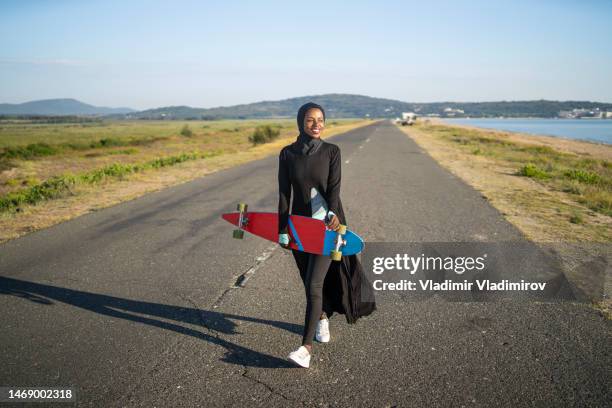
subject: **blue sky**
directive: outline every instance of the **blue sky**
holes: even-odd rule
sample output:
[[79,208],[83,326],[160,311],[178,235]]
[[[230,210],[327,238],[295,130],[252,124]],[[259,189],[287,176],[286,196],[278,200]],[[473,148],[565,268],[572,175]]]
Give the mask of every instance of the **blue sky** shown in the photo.
[[0,102],[18,103],[38,99],[70,97],[95,105],[124,106],[140,109],[171,105],[211,107],[326,93],[353,93],[412,102],[518,100],[544,99],[612,101],[612,1],[521,0],[505,1],[307,1],[151,1],[5,0],[0,2]]

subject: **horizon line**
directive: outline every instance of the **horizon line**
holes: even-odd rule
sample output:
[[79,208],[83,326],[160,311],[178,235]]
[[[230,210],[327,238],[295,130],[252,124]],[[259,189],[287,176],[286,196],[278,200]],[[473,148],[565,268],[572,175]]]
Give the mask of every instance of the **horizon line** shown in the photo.
[[487,103],[533,102],[570,102],[587,103],[612,104],[612,102],[606,102],[591,100],[578,100],[568,99],[564,100],[552,99],[508,99],[494,100],[472,101],[454,101],[448,100],[428,102],[410,102],[382,97],[376,97],[362,94],[336,93],[330,93],[311,95],[298,96],[280,99],[266,99],[253,102],[243,103],[239,103],[231,105],[222,105],[206,108],[188,105],[165,105],[141,109],[135,109],[128,106],[117,106],[95,105],[81,100],[74,97],[63,97],[39,99],[30,100],[23,102],[0,102],[0,105],[21,105],[29,103],[62,100],[71,100],[99,108],[122,109],[130,109],[136,111],[143,111],[166,108],[187,107],[186,108],[207,110],[249,105],[260,103],[273,102],[279,102],[293,99],[306,98],[315,98],[324,96],[337,95],[353,96],[387,100],[400,103],[411,104],[462,104]]

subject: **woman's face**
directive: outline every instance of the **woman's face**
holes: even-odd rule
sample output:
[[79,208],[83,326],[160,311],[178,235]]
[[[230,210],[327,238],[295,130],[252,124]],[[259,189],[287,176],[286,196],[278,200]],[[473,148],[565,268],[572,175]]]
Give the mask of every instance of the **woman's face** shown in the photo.
[[316,108],[312,108],[307,111],[304,118],[304,132],[310,136],[314,138],[319,138],[325,126],[324,121],[324,116],[321,110]]

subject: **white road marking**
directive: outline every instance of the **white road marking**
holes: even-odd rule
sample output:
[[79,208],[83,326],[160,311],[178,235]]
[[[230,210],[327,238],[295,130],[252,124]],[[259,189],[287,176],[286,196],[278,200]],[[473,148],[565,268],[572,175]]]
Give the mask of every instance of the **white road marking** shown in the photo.
[[262,254],[262,255],[256,258],[256,263],[238,278],[236,283],[233,287],[235,288],[240,287],[245,287],[246,283],[260,267],[273,253],[279,246],[275,244],[275,245],[268,247]]
[[346,159],[345,164],[348,164],[350,162],[350,158],[349,160],[347,160]]

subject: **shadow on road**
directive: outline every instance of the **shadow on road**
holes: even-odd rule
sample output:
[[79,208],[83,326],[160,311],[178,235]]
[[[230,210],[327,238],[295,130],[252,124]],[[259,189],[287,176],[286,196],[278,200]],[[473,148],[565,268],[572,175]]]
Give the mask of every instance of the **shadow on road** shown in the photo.
[[[19,297],[43,305],[51,305],[57,301],[107,316],[129,320],[201,339],[225,348],[226,352],[221,361],[248,367],[279,368],[293,367],[289,363],[282,359],[252,350],[218,337],[214,334],[236,334],[236,324],[231,320],[238,320],[267,325],[301,335],[302,326],[284,322],[197,309],[127,299],[75,290],[14,279],[0,276],[0,294]],[[196,329],[184,326],[179,323],[200,326],[213,333],[208,334]]]

